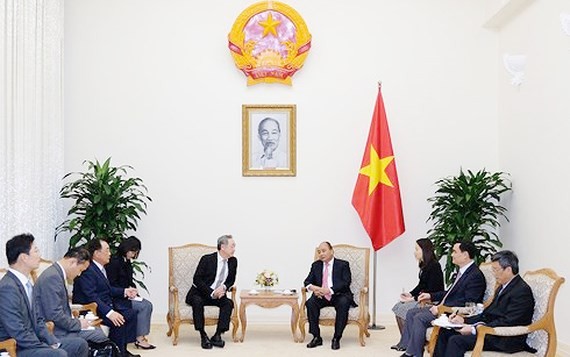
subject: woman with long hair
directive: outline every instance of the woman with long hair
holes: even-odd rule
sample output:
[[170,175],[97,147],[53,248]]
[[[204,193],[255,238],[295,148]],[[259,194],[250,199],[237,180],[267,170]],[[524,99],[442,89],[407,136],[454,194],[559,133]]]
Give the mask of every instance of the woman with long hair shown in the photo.
[[[134,282],[132,260],[138,258],[141,248],[141,243],[138,238],[131,236],[121,242],[116,253],[105,267],[110,285],[123,288],[136,287]],[[151,302],[138,296],[135,298],[124,302],[130,304],[137,314],[137,329],[135,347],[142,349],[153,349],[157,347],[147,342],[147,337],[150,332],[150,324],[153,307]]]
[[[419,272],[419,281],[416,287],[409,292],[402,292],[399,298],[399,302],[395,304],[392,310],[395,314],[396,320],[401,334],[405,323],[407,311],[418,306],[417,298],[422,293],[427,293],[440,291],[444,290],[443,272],[434,251],[433,243],[427,238],[421,238],[416,241],[414,255],[418,262]],[[399,345],[395,345],[391,348],[398,350]]]

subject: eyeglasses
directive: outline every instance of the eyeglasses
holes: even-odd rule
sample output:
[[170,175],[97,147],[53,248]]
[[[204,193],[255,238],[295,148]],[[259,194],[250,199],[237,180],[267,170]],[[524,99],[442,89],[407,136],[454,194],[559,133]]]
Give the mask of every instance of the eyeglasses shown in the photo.
[[497,273],[505,269],[499,266],[498,268],[496,267],[492,267],[492,271],[493,273]]

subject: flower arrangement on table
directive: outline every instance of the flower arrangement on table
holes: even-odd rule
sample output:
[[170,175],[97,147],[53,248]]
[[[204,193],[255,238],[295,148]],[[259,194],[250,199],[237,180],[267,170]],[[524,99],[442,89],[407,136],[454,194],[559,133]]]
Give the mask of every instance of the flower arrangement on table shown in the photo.
[[258,274],[256,278],[255,283],[261,287],[268,288],[272,287],[277,285],[279,281],[277,274],[271,271],[267,270],[264,270],[259,273]]

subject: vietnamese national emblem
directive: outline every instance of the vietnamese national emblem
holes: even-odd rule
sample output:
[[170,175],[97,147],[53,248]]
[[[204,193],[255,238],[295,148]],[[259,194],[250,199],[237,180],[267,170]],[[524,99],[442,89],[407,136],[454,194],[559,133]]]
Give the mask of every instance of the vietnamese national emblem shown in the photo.
[[303,19],[294,9],[287,5],[276,1],[269,1],[254,4],[243,11],[236,20],[228,37],[228,45],[236,66],[247,76],[247,85],[262,83],[279,83],[291,85],[291,76],[302,67],[311,46],[311,36]]

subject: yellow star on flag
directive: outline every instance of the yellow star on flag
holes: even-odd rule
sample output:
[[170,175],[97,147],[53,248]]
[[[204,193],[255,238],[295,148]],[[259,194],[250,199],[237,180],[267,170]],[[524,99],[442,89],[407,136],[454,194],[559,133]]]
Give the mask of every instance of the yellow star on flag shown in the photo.
[[370,161],[369,165],[361,168],[359,172],[361,174],[369,177],[369,183],[368,194],[371,195],[376,188],[379,183],[386,185],[390,187],[394,187],[392,183],[385,171],[387,167],[393,160],[395,156],[389,156],[382,158],[379,157],[377,152],[371,144],[370,151]]
[[263,32],[262,37],[265,37],[268,33],[272,33],[275,37],[277,37],[277,33],[276,26],[280,24],[282,22],[280,21],[273,20],[272,14],[270,11],[267,18],[265,21],[259,21],[258,24],[264,28]]

